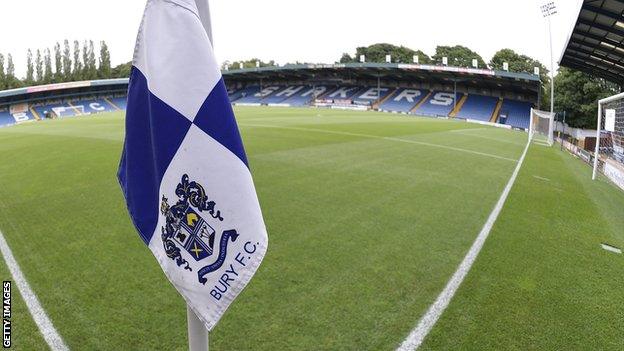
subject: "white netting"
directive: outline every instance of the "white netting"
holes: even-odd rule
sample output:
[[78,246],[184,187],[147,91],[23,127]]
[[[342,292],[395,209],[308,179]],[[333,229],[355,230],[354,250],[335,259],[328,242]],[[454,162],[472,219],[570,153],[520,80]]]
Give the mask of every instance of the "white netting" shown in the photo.
[[529,130],[529,134],[532,141],[550,146],[552,146],[554,139],[554,113],[539,110],[531,109],[531,114]]
[[620,187],[624,189],[624,95],[619,95],[606,99],[606,101],[599,104],[599,111],[600,121],[597,122],[600,127],[599,140],[597,157],[595,159],[595,172],[600,171],[604,174]]

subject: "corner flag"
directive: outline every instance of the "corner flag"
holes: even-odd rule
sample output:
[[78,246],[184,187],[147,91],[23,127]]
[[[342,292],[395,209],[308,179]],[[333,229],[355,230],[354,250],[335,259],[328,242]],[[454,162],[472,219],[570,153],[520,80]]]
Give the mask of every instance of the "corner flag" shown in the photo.
[[130,79],[126,117],[126,135],[118,175],[131,218],[145,244],[150,248],[168,278],[209,331],[213,328],[227,308],[252,278],[267,250],[268,239],[246,156],[226,90],[209,38],[203,26],[194,0],[148,0],[137,38]]

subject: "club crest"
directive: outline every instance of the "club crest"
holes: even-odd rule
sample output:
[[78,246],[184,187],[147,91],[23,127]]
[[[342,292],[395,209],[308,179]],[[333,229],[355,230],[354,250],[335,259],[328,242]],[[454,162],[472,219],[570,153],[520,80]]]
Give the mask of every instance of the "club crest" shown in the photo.
[[207,281],[205,275],[220,268],[223,264],[227,255],[228,243],[236,241],[239,235],[235,229],[221,230],[223,219],[220,211],[216,209],[216,203],[208,198],[202,185],[194,181],[189,181],[189,176],[185,173],[174,191],[179,200],[175,204],[170,206],[166,197],[162,196],[160,212],[166,219],[166,223],[161,229],[163,246],[167,256],[174,261],[179,267],[192,272],[193,268],[189,260],[196,262],[202,267],[197,270],[198,281],[204,285]]

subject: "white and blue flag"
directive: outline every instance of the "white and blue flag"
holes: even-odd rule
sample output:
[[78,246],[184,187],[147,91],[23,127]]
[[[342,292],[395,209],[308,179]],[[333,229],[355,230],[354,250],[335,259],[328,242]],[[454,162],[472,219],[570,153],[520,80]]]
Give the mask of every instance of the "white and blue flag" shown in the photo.
[[267,235],[245,152],[223,80],[206,31],[202,25],[195,2],[191,0],[148,0],[137,38],[128,92],[125,142],[118,175],[131,218],[141,237],[153,253],[168,278],[200,319],[211,330],[231,303],[251,279],[260,264],[267,249]]

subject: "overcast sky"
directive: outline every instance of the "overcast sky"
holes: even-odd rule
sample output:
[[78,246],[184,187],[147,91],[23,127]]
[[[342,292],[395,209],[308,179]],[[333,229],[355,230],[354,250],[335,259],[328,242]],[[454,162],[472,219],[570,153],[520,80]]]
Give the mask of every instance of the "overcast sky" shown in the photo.
[[[539,59],[548,67],[550,59],[546,22],[542,17],[539,6],[549,0],[437,0],[433,1],[397,0],[372,1],[360,0],[315,0],[311,1],[265,0],[210,0],[213,24],[215,51],[219,62],[258,57],[263,60],[274,60],[281,64],[294,61],[332,63],[339,59],[343,52],[355,53],[355,47],[385,42],[422,50],[432,56],[437,45],[464,45],[480,53],[487,62],[497,50],[506,47]],[[26,50],[53,46],[56,41],[92,39],[96,41],[105,40],[109,46],[113,65],[131,60],[136,34],[145,4],[145,0],[119,0],[97,1],[75,0],[2,0],[0,7],[3,16],[0,22],[0,52],[13,54],[18,76],[25,75]],[[552,18],[553,42],[555,61],[559,58],[577,16],[582,0],[558,0],[557,5],[559,13]]]

